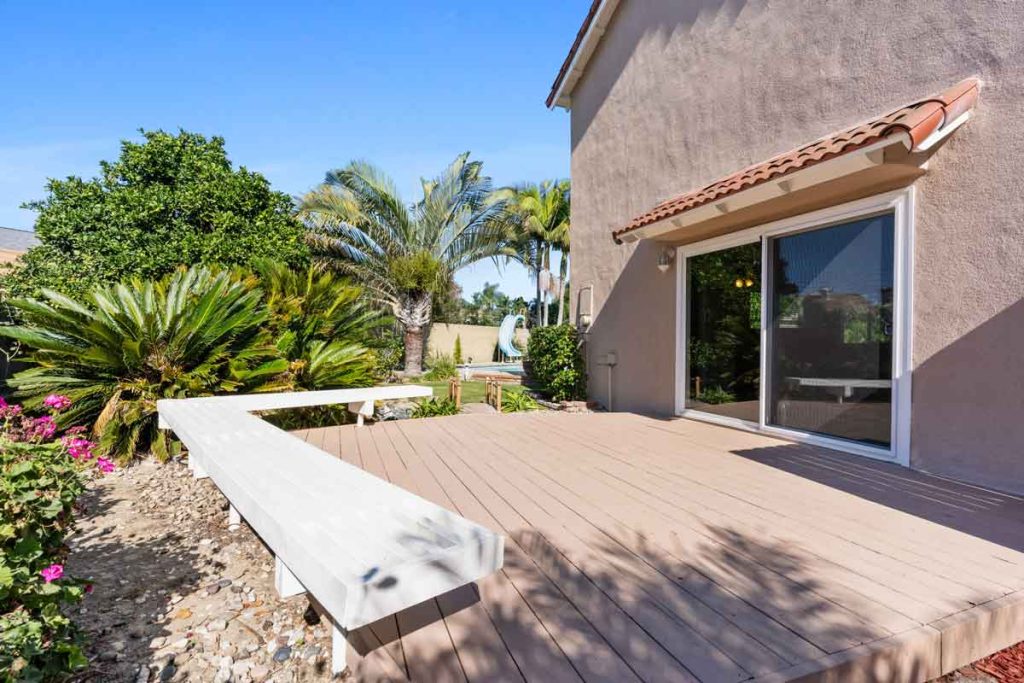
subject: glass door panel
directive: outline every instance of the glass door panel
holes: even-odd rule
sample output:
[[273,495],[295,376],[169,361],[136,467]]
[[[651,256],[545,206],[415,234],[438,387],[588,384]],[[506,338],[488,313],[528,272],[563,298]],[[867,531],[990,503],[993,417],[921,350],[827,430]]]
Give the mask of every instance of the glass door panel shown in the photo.
[[708,413],[758,423],[760,410],[761,244],[759,242],[689,257],[686,263],[688,296],[687,333],[687,373],[686,408]]
[[894,217],[892,213],[774,238],[768,243],[770,281],[768,291],[770,302],[767,424],[889,448],[891,439],[893,314]]

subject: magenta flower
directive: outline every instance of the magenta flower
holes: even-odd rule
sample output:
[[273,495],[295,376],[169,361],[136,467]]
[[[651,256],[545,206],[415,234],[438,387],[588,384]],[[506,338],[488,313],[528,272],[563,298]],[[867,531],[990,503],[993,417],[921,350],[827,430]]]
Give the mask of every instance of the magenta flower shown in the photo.
[[39,438],[45,440],[52,438],[57,430],[57,425],[51,416],[44,416],[34,419],[31,424],[30,435],[33,438]]
[[57,412],[61,411],[69,407],[72,403],[70,398],[64,395],[56,394],[51,394],[46,397],[43,402],[43,405]]
[[0,418],[12,418],[21,414],[23,408],[19,405],[13,405],[9,404],[4,400],[0,406]]
[[99,457],[96,462],[96,465],[99,470],[104,473],[108,473],[112,472],[116,468],[113,462],[105,458]]
[[62,443],[67,450],[69,455],[74,458],[87,460],[92,459],[93,454],[92,450],[96,445],[87,439],[78,437],[63,436]]
[[63,576],[64,570],[63,566],[59,564],[52,564],[40,572],[40,573],[46,583],[50,583],[61,578]]

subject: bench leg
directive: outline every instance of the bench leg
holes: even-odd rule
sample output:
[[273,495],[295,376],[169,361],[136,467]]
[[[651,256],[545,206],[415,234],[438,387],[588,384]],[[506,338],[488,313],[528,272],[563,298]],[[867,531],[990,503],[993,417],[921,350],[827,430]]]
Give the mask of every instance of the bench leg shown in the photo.
[[228,525],[229,531],[235,531],[240,527],[241,521],[240,513],[238,511],[234,506],[229,503],[228,516]]
[[348,411],[357,414],[357,426],[363,426],[364,422],[364,418],[372,418],[374,411],[374,401],[366,401],[362,402],[353,402],[348,404]]
[[332,651],[331,668],[332,676],[336,676],[344,672],[347,667],[347,653],[348,649],[347,630],[335,623],[334,622],[332,630]]
[[193,463],[190,455],[190,468],[192,471],[193,477],[197,479],[201,479],[208,478],[208,475],[205,469],[197,462]]
[[301,594],[307,591],[295,576],[280,559],[279,557],[275,556],[275,587],[280,597],[285,598]]

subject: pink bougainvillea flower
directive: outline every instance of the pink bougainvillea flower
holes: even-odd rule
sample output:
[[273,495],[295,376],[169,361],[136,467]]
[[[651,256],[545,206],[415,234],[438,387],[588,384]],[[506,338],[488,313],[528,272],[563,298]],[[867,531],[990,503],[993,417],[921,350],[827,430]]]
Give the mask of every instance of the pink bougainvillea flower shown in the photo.
[[63,566],[59,564],[52,564],[40,572],[40,573],[46,583],[50,583],[61,578],[63,576],[64,570]]
[[81,425],[77,425],[69,428],[65,431],[65,434],[70,435],[75,435],[85,433],[86,427]]
[[92,593],[94,589],[94,585],[90,583],[86,584],[84,589],[86,594],[90,594]]
[[9,404],[4,401],[0,406],[0,418],[11,418],[20,415],[22,411],[22,407],[19,405],[13,405]]
[[43,405],[53,410],[58,412],[67,408],[72,404],[71,400],[68,396],[57,394],[51,394],[46,397],[43,402]]
[[53,437],[57,430],[57,425],[51,416],[44,416],[35,419],[32,421],[30,433],[31,437],[45,440]]
[[96,462],[96,465],[99,470],[104,473],[108,473],[112,472],[116,468],[113,462],[105,458],[99,457]]
[[0,410],[6,409],[8,406],[7,402],[2,398],[4,397],[0,397]]
[[61,441],[67,450],[69,455],[74,458],[88,460],[92,458],[93,454],[92,450],[96,445],[87,439],[79,437],[64,436]]

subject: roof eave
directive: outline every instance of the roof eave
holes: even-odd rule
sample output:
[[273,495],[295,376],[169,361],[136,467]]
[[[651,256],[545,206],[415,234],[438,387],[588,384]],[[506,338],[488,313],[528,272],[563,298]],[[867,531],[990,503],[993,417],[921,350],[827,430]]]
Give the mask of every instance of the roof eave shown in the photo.
[[726,214],[750,207],[765,201],[829,182],[884,164],[886,149],[897,145],[909,151],[914,143],[905,132],[896,132],[875,143],[755,185],[724,197],[719,201],[712,201],[663,219],[614,235],[614,240],[618,245],[653,238]]
[[588,15],[588,20],[581,29],[582,35],[570,50],[553,84],[546,102],[548,108],[560,107],[566,109],[571,109],[571,96],[573,89],[585,70],[590,59],[606,31],[611,19],[621,0],[599,0],[593,12]]

